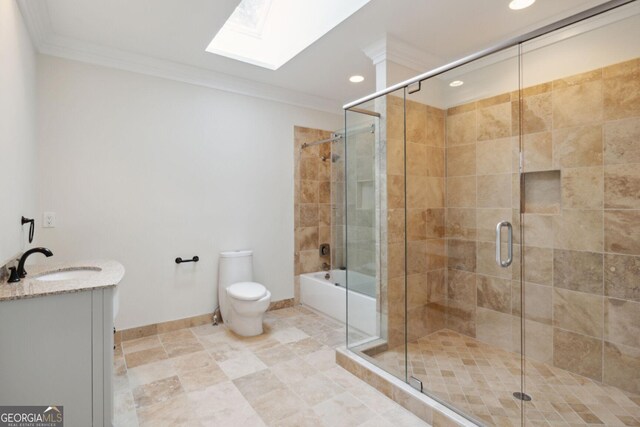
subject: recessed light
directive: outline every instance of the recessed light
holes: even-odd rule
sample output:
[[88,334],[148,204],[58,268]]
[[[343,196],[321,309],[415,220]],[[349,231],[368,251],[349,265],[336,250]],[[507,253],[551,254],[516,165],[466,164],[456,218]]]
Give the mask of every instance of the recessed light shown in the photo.
[[451,82],[450,82],[449,86],[454,87],[458,87],[463,85],[464,83],[464,82],[460,80],[456,80]]
[[359,83],[363,81],[364,81],[364,77],[360,75],[354,75],[349,78],[349,80],[350,82],[355,83]]
[[528,7],[532,5],[535,1],[536,0],[512,0],[509,4],[509,8],[513,10],[520,10]]

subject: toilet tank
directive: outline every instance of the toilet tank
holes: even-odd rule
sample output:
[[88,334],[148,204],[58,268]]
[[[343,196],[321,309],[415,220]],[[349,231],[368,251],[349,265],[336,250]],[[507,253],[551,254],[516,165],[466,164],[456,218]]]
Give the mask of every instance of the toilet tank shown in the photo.
[[237,251],[221,252],[219,260],[218,285],[220,289],[224,289],[234,283],[252,281],[253,279],[252,256],[252,250],[243,250],[241,251]]

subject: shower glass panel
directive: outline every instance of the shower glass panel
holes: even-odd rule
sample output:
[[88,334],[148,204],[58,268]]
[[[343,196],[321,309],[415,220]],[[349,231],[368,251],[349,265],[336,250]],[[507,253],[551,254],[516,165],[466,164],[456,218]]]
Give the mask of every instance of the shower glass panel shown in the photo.
[[640,417],[640,42],[640,4],[636,2],[522,44],[522,60],[523,245],[524,300],[526,372],[525,390],[533,399],[525,405],[525,424],[539,420],[577,424],[630,425]]
[[425,393],[478,423],[487,425],[520,424],[522,407],[513,394],[522,392],[519,233],[518,123],[519,119],[519,48],[513,47],[406,88],[407,288],[407,372],[409,383],[420,385]]
[[[348,297],[348,348],[479,425],[640,425],[640,43],[640,1],[635,1],[481,58],[345,110],[347,131],[371,120],[377,125],[373,151],[368,151],[358,138],[345,138],[346,256]],[[375,315],[362,322],[363,302],[355,298],[362,274],[373,279]],[[362,222],[373,209],[373,230],[364,230]],[[379,119],[363,113],[362,109],[379,113]],[[357,171],[369,164],[365,177]]]
[[[348,347],[354,351],[402,379],[406,380],[405,353],[405,257],[404,238],[405,234],[404,141],[404,91],[400,90],[345,111],[346,131],[345,147],[346,169],[346,205],[347,309]],[[384,365],[383,361],[376,359],[380,355],[388,355],[390,349],[401,358],[392,357],[393,366]],[[370,130],[373,125],[375,133],[361,130]]]

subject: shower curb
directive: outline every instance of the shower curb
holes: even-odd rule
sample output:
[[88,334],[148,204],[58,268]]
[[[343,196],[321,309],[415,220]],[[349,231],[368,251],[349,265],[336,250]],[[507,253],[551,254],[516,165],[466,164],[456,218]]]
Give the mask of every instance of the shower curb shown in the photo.
[[477,427],[483,425],[472,422],[433,399],[421,393],[400,379],[379,368],[361,357],[357,354],[343,347],[338,347],[336,351],[336,363],[343,368],[370,385],[427,423],[435,427]]

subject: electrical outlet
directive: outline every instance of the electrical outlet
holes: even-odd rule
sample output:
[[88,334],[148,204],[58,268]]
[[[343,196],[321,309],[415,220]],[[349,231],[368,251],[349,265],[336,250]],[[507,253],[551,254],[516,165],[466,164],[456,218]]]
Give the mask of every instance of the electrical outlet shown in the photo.
[[54,212],[44,212],[43,217],[43,227],[46,228],[52,228],[56,226],[56,213]]

